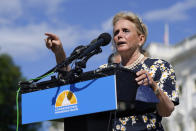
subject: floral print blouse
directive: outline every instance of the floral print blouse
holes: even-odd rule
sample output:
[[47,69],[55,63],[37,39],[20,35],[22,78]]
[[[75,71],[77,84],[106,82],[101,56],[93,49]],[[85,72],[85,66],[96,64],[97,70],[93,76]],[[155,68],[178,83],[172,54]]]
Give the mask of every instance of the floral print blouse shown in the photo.
[[[154,80],[155,81],[157,82],[159,88],[173,101],[174,105],[179,105],[178,89],[175,84],[176,84],[176,80],[175,73],[173,68],[169,63],[164,60],[151,58],[147,58],[143,63],[137,65],[136,67],[132,69],[135,73],[136,72],[143,69],[144,70],[148,71]],[[119,118],[114,119],[113,124],[113,131],[160,131],[164,131],[164,130],[161,124],[162,117],[158,115],[157,111],[154,112],[138,115]]]

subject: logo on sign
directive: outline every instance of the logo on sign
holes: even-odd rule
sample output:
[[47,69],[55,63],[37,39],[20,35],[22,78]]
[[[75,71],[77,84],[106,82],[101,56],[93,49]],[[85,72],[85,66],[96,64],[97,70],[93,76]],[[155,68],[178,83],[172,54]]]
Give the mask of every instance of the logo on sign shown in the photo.
[[68,90],[64,90],[66,91],[62,91],[57,97],[55,105],[55,113],[62,113],[76,111],[78,110],[77,103],[77,99],[74,93]]

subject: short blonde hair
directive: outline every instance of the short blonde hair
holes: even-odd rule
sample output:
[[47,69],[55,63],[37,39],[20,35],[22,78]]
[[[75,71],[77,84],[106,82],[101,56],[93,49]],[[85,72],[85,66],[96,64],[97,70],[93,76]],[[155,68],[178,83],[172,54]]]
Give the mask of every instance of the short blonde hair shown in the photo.
[[121,13],[117,13],[113,18],[113,25],[114,27],[116,23],[121,19],[123,19],[128,20],[132,22],[136,25],[138,35],[139,34],[145,35],[144,36],[145,38],[144,43],[145,43],[147,38],[148,32],[147,27],[137,15],[131,12],[119,12]]

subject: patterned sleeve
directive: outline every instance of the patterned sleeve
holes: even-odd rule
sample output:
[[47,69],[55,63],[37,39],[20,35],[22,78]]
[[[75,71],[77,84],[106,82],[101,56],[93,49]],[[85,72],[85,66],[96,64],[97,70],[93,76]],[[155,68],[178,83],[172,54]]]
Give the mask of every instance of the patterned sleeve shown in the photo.
[[154,65],[157,65],[157,75],[159,76],[158,85],[161,90],[173,101],[174,105],[178,105],[179,103],[179,90],[176,85],[176,78],[174,70],[172,66],[172,65],[167,62],[163,60],[158,60],[156,64]]

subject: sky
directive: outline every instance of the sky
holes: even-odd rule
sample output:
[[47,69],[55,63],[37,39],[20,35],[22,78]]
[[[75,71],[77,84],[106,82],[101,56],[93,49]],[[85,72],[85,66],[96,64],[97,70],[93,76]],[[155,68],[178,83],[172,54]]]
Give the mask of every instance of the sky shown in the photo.
[[[34,78],[43,74],[56,65],[54,54],[46,48],[44,40],[46,37],[43,33],[48,32],[57,34],[60,38],[63,44],[64,49],[69,57],[74,48],[80,45],[86,45],[90,43],[90,41],[97,37],[104,32],[109,32],[112,36],[112,27],[111,22],[114,15],[121,11],[131,11],[138,15],[147,26],[149,34],[145,46],[147,46],[152,42],[163,43],[164,33],[164,27],[167,23],[169,27],[169,39],[170,45],[175,45],[186,38],[196,34],[196,0],[118,0],[0,0],[0,53],[6,53],[12,56],[15,64],[19,66],[23,74],[27,79]],[[112,53],[112,43],[106,47],[102,47],[103,52],[102,53],[92,57],[87,63],[87,68],[83,70],[85,71],[96,69],[101,64],[107,63],[107,59],[110,53]]]

